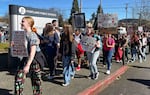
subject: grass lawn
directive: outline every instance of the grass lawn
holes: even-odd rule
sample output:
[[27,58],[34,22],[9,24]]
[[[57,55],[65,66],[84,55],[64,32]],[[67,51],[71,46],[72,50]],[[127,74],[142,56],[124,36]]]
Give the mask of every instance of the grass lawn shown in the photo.
[[2,50],[7,51],[8,51],[9,45],[9,43],[0,43],[0,51],[4,51]]

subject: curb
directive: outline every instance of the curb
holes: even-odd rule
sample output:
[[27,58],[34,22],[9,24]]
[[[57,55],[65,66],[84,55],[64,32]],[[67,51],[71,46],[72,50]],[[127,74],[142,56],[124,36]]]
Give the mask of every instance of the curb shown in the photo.
[[123,66],[113,73],[105,78],[106,79],[101,80],[95,84],[86,89],[81,92],[80,92],[76,95],[95,95],[99,93],[104,89],[109,86],[112,82],[116,80],[117,77],[121,75],[127,71],[128,67],[126,64],[125,66]]

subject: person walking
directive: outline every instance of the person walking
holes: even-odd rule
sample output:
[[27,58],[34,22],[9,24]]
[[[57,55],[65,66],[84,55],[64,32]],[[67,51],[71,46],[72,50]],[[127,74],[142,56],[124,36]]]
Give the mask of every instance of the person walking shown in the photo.
[[111,64],[112,60],[112,57],[114,53],[115,41],[112,37],[111,34],[105,34],[106,36],[105,35],[106,39],[104,40],[103,41],[103,45],[104,43],[103,47],[106,54],[105,57],[107,65],[107,69],[106,74],[110,74],[110,71],[112,63]]
[[90,73],[89,78],[95,80],[97,80],[99,75],[99,74],[97,66],[97,60],[99,56],[100,52],[99,50],[100,48],[100,37],[99,39],[98,35],[95,34],[93,28],[92,29],[92,25],[93,24],[89,23],[87,25],[86,35],[85,36],[91,37],[95,39],[96,41],[95,45],[94,50],[93,49],[91,53],[91,51],[86,51],[87,56],[89,63],[90,67],[89,65],[90,71]]
[[74,67],[75,51],[75,47],[73,39],[73,33],[72,26],[67,24],[68,25],[64,25],[63,29],[63,33],[61,37],[60,46],[60,53],[62,56],[63,70],[63,74],[64,84],[63,82],[62,86],[68,86],[70,84],[71,78],[74,78],[75,72]]
[[50,72],[50,76],[49,74],[48,79],[51,79],[49,80],[53,79],[56,72],[55,64],[55,60],[58,54],[58,48],[60,44],[59,37],[57,33],[55,32],[52,24],[48,24],[47,27],[46,33],[44,37],[45,37],[44,42],[46,45],[46,49],[45,47],[46,51],[45,49],[46,52],[48,65],[49,65]]
[[77,61],[78,63],[76,64],[78,64],[76,68],[76,71],[80,71],[81,67],[81,65],[82,59],[84,55],[84,51],[80,42],[80,41],[83,36],[81,32],[80,33],[80,29],[76,29],[74,35],[74,40],[76,44],[76,51]]
[[[38,37],[33,31],[32,33],[32,28],[34,24],[34,21],[32,17],[23,17],[21,24],[21,27],[26,33],[25,45],[28,52],[28,56],[26,57],[21,58],[21,60],[16,73],[15,78],[15,88],[14,95],[24,95],[23,93],[24,83],[27,73],[29,73],[29,71],[30,71],[32,87],[33,91],[33,95],[42,95],[41,78],[41,70],[43,66],[44,62],[42,56],[43,58],[43,54],[41,52],[39,45],[40,42]],[[13,43],[13,41],[12,40],[11,46],[15,45],[16,44],[18,43]]]

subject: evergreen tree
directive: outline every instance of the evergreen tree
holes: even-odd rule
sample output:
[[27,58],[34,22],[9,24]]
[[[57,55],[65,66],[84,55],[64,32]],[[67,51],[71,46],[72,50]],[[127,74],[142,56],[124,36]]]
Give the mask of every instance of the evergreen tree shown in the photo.
[[94,22],[96,15],[94,11],[91,16],[91,19],[89,21],[93,23],[93,20]]
[[78,0],[73,0],[71,12],[70,17],[68,20],[69,23],[72,24],[72,17],[74,13],[78,13],[79,11],[79,9]]
[[98,14],[100,13],[103,14],[103,10],[101,4],[100,4],[97,9],[97,13],[95,19],[93,26],[95,30],[97,30],[98,20],[97,22],[98,18]]
[[97,9],[97,14],[100,13],[104,14],[103,13],[103,10],[101,5],[99,5]]

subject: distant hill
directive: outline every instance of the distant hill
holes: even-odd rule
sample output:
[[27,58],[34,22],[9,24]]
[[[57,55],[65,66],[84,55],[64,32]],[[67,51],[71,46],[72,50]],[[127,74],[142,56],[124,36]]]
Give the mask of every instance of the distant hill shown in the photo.
[[120,19],[118,23],[120,24],[121,23],[127,23],[138,24],[139,20],[140,19],[122,19],[121,21]]

